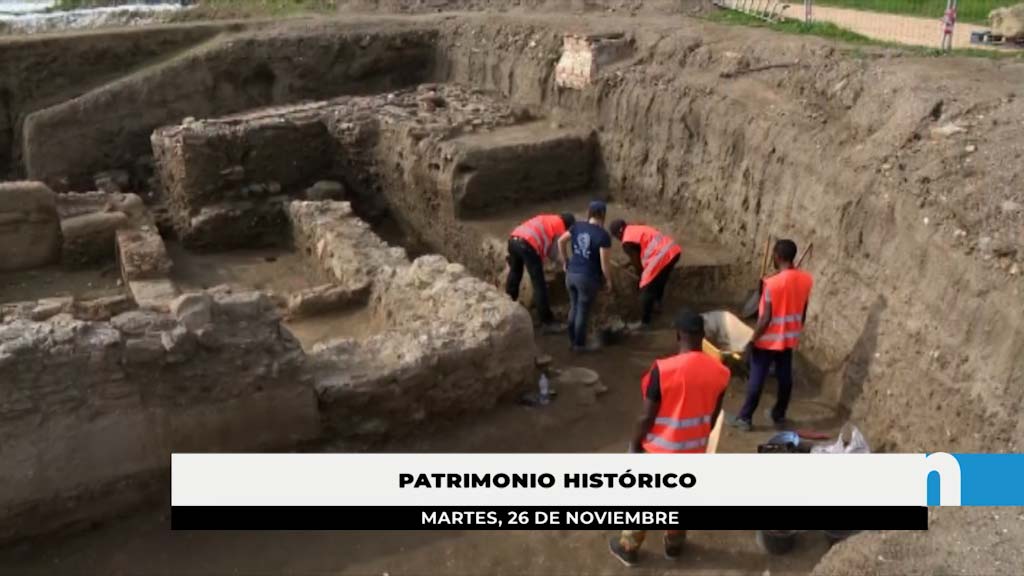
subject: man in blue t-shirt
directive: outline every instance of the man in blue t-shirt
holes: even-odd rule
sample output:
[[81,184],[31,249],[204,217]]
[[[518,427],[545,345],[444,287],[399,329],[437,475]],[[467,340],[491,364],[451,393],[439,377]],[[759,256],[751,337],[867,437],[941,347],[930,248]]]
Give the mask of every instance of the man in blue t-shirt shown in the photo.
[[587,222],[575,222],[557,242],[566,270],[566,283],[570,299],[570,308],[568,320],[568,329],[572,350],[578,352],[588,350],[586,341],[588,316],[592,305],[600,288],[604,285],[611,291],[611,280],[609,262],[609,253],[611,246],[611,237],[605,229],[604,224],[607,208],[603,201],[594,201],[589,204]]

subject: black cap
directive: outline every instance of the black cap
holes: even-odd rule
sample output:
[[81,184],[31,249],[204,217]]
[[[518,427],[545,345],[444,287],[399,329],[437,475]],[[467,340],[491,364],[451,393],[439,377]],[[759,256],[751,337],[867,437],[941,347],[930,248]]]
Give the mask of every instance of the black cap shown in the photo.
[[573,226],[575,222],[575,216],[571,213],[567,212],[560,215],[560,216],[566,228],[569,228]]
[[690,310],[683,310],[677,314],[674,323],[675,327],[679,332],[694,335],[703,335],[705,331],[704,320],[703,316]]
[[617,219],[612,221],[609,227],[609,229],[613,235],[617,236],[617,237],[622,235],[625,227],[626,227],[626,222],[621,219]]

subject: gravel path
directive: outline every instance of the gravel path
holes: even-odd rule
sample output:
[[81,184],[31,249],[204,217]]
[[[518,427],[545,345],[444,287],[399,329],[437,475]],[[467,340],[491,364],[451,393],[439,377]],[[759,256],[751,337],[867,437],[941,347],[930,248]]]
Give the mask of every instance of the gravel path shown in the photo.
[[[934,19],[846,9],[814,5],[812,17],[817,21],[830,22],[876,40],[939,48],[941,44],[942,34],[941,14]],[[970,36],[972,32],[987,29],[982,26],[963,23],[958,23],[954,29],[953,48],[964,48],[971,47]],[[786,12],[791,16],[803,16],[803,5],[794,5]]]

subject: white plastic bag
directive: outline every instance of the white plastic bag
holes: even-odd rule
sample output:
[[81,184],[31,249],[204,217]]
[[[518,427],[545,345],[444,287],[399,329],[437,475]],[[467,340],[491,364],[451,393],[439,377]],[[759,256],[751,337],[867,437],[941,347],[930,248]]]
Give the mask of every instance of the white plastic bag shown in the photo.
[[834,443],[817,445],[812,448],[811,453],[838,454],[865,454],[870,453],[870,449],[866,440],[860,430],[854,425],[848,423],[843,426],[837,439]]

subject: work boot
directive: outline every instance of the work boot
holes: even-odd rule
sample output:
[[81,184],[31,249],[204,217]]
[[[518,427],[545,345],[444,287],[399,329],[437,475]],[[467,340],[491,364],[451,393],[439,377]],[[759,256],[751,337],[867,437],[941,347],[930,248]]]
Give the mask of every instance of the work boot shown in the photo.
[[742,418],[738,415],[726,415],[726,423],[730,426],[744,432],[748,432],[752,430],[752,423],[749,421]]
[[794,424],[791,420],[787,419],[773,421],[774,428],[778,431],[785,431],[794,429]]
[[626,550],[621,544],[619,537],[617,536],[609,539],[608,547],[612,555],[624,565],[628,567],[634,567],[638,564],[639,558],[638,551],[635,550],[631,551]]
[[775,419],[771,410],[767,409],[765,412],[766,417],[769,421],[773,422],[773,426],[775,430],[779,431],[783,431],[787,430],[792,429],[793,425],[792,421],[784,417],[783,419],[779,420]]
[[666,559],[673,560],[679,559],[683,555],[685,540],[685,532],[683,536],[678,538],[673,543],[666,535],[663,539],[664,547],[664,554]]

